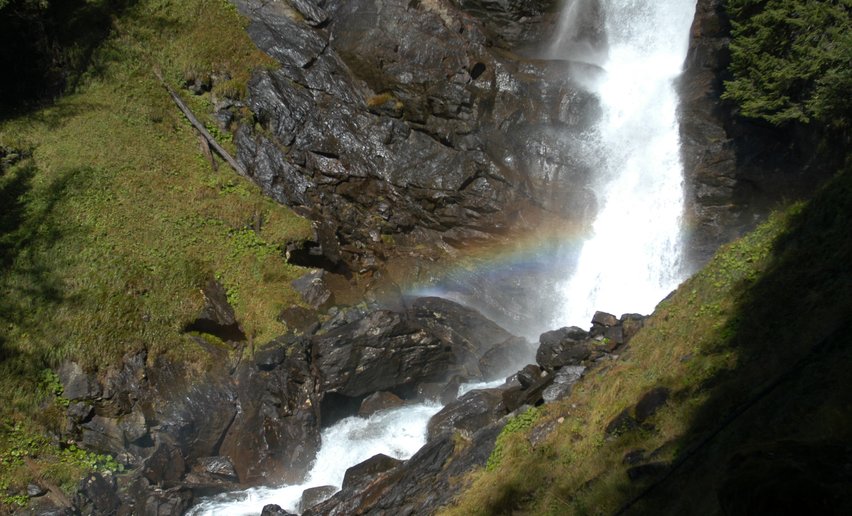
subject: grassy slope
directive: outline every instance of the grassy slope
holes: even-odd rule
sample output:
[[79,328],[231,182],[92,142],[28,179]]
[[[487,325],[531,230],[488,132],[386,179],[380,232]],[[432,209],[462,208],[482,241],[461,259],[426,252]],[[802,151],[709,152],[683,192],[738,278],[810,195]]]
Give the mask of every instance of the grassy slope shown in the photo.
[[[211,94],[196,97],[178,87],[187,79],[217,73],[232,77],[217,83],[212,94],[242,95],[252,68],[271,64],[248,40],[243,19],[223,0],[142,0],[113,20],[113,35],[100,47],[80,87],[51,106],[0,124],[0,147],[23,149],[32,154],[0,175],[0,463],[0,486],[25,482],[34,471],[40,475],[61,457],[32,431],[57,424],[59,409],[46,401],[57,384],[47,369],[70,357],[93,369],[114,363],[127,352],[146,346],[152,356],[162,352],[192,359],[195,347],[180,331],[198,312],[203,302],[199,287],[213,275],[225,285],[246,333],[257,339],[268,339],[285,331],[274,319],[282,307],[297,302],[289,283],[300,271],[284,262],[278,247],[285,239],[307,237],[309,224],[260,194],[257,188],[223,165],[216,173],[200,152],[199,140],[151,72],[156,65],[200,115],[212,112]],[[23,469],[21,455],[41,456],[43,465]],[[217,128],[208,114],[209,127],[229,145],[229,135]],[[79,470],[52,475],[68,483]]]
[[[488,470],[472,474],[472,485],[448,514],[532,513],[537,514],[610,514],[623,509],[637,513],[718,514],[721,492],[729,491],[724,500],[741,513],[777,513],[805,500],[818,510],[818,503],[849,504],[842,477],[818,479],[843,461],[835,456],[852,439],[852,383],[847,372],[852,364],[852,237],[852,171],[848,170],[824,188],[813,201],[778,214],[752,234],[721,249],[710,263],[658,306],[652,318],[618,361],[591,374],[563,401],[546,407],[536,426],[564,417],[544,445],[531,449],[528,430],[502,434],[499,460],[493,456]],[[646,391],[661,385],[674,392],[667,405],[650,420],[650,426],[607,438],[604,428],[617,414],[635,404]],[[668,471],[631,482],[622,462],[626,452],[638,449],[656,452],[653,461],[667,463]],[[829,457],[828,462],[818,463],[813,457]]]

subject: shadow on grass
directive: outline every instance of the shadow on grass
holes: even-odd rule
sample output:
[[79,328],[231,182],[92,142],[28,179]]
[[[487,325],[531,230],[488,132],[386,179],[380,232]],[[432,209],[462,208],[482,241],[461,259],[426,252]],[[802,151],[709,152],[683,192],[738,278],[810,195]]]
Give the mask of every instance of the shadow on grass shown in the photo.
[[639,495],[623,504],[621,513],[656,514],[722,513],[727,514],[852,514],[852,376],[852,247],[852,170],[848,169],[825,186],[790,222],[786,233],[776,241],[768,270],[739,298],[735,315],[722,333],[730,338],[712,353],[735,352],[738,364],[694,392],[711,394],[678,444],[681,451],[665,474],[650,480]]
[[[61,237],[69,237],[69,231],[59,229],[57,206],[67,191],[84,171],[77,169],[70,170],[44,188],[35,192],[33,182],[38,170],[32,161],[28,159],[0,175],[0,206],[4,207],[0,215],[0,302],[0,361],[4,362],[4,370],[7,361],[15,359],[20,349],[8,341],[11,334],[27,333],[33,324],[45,316],[45,312],[65,300],[60,279],[56,275],[50,260],[53,244]],[[41,357],[31,356],[28,361],[43,362]]]
[[48,2],[45,8],[34,2],[12,0],[0,12],[0,65],[4,72],[0,76],[0,120],[26,114],[57,97],[65,91],[76,88],[86,71],[90,69],[96,52],[111,32],[114,19],[135,4],[137,0],[68,0]]

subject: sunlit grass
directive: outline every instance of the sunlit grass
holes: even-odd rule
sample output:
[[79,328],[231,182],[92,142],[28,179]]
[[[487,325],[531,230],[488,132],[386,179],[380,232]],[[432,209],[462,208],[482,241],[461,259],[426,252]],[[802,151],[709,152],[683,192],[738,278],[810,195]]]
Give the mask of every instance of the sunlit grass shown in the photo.
[[[245,333],[255,340],[268,340],[287,329],[275,319],[282,308],[299,302],[289,284],[301,271],[285,262],[280,248],[285,241],[309,236],[309,223],[262,195],[257,187],[233,173],[223,162],[216,172],[201,152],[198,138],[152,73],[157,67],[226,146],[232,147],[228,131],[219,128],[210,114],[216,98],[242,96],[252,69],[271,65],[271,61],[253,47],[245,32],[245,21],[223,0],[145,0],[114,19],[112,36],[102,45],[78,89],[41,110],[0,123],[0,146],[24,151],[27,156],[0,175],[3,216],[0,231],[0,412],[5,422],[27,421],[47,403],[39,372],[69,358],[95,369],[115,364],[125,353],[146,347],[151,358],[164,353],[190,360],[197,349],[181,331],[202,307],[201,285],[213,276],[224,285]],[[211,91],[199,97],[182,88],[183,82],[212,75],[220,77]]]

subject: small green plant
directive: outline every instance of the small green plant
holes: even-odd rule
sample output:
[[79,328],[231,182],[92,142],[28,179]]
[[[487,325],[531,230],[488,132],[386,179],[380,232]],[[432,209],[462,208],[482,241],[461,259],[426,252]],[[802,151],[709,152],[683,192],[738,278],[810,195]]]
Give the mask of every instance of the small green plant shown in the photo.
[[539,407],[533,407],[509,420],[497,438],[494,449],[489,457],[486,466],[486,471],[492,471],[498,467],[501,462],[503,457],[504,449],[512,435],[532,427],[532,425],[541,417],[543,410]]

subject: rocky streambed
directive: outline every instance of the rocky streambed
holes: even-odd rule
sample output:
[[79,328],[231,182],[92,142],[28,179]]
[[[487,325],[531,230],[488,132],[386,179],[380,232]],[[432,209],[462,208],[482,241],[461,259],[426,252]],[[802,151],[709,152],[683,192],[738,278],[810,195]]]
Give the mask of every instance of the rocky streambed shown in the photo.
[[[71,400],[68,410],[70,436],[88,448],[113,454],[130,468],[130,473],[115,476],[96,473],[83,481],[73,508],[85,514],[181,514],[203,497],[256,485],[299,484],[320,448],[320,431],[342,418],[358,414],[364,417],[389,408],[427,402],[446,404],[429,422],[426,445],[406,462],[378,455],[347,470],[342,491],[323,501],[334,489],[316,498],[317,506],[302,505],[306,514],[347,514],[371,510],[429,512],[448,502],[460,486],[451,480],[486,462],[497,436],[509,417],[532,406],[563,398],[589,367],[614,359],[643,323],[642,316],[597,313],[589,332],[573,326],[542,334],[533,363],[516,372],[506,365],[523,362],[535,347],[468,308],[440,298],[406,299],[406,310],[390,310],[372,306],[330,310],[333,315],[302,334],[291,333],[253,348],[244,340],[223,340],[216,345],[198,336],[200,359],[206,367],[196,369],[160,358],[149,364],[143,352],[127,356],[121,367],[93,376],[70,362],[59,371],[65,397]],[[207,289],[208,305],[197,321],[224,338],[232,313],[213,283]],[[507,377],[501,386],[457,395],[461,383]]]

